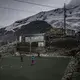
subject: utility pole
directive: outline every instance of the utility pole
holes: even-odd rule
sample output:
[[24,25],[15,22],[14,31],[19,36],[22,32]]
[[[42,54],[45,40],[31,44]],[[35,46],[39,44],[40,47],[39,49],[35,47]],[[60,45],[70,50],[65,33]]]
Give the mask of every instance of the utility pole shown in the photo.
[[31,42],[32,44],[31,40],[31,36],[30,39],[30,54],[31,52]]
[[67,18],[66,13],[66,6],[64,2],[64,23],[63,34],[66,35],[66,16]]

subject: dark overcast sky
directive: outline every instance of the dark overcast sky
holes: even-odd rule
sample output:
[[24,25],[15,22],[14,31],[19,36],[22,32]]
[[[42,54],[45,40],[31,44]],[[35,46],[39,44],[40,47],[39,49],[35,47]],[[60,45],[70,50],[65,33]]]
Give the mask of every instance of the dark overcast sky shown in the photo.
[[7,26],[11,24],[15,21],[21,19],[22,19],[35,14],[41,11],[46,11],[61,7],[63,7],[64,2],[68,3],[72,0],[18,0],[21,1],[27,2],[25,1],[39,4],[50,6],[54,6],[52,7],[45,7],[31,4],[20,2],[18,2],[14,0],[0,0],[0,27],[2,27]]

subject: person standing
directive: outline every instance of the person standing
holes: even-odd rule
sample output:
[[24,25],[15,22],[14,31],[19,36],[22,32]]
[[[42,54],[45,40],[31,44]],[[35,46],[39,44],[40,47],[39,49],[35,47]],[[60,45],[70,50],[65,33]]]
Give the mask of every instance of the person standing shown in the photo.
[[23,62],[23,56],[21,54],[21,62]]
[[23,57],[21,53],[20,54],[20,59],[22,63],[23,61]]
[[21,64],[20,68],[24,67],[23,66],[23,62],[22,64],[23,60],[23,56],[20,52],[20,56]]
[[34,65],[35,63],[35,56],[32,56],[31,59],[31,65]]
[[38,57],[40,57],[40,53],[38,51],[37,55],[38,53]]
[[0,59],[2,62],[3,59],[1,53],[0,55]]
[[0,60],[2,56],[0,53]]

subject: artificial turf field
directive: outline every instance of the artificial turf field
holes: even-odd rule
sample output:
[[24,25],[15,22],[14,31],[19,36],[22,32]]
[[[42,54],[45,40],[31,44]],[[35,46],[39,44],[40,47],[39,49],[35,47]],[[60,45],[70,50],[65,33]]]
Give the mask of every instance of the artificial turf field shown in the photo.
[[20,62],[20,57],[8,57],[4,58],[1,62],[0,60],[0,80],[61,80],[61,79],[68,64],[70,60],[69,58],[63,58],[49,57],[42,57],[40,58],[36,57],[36,64],[32,66],[31,65],[31,57],[26,57],[25,55],[24,60],[24,62]]

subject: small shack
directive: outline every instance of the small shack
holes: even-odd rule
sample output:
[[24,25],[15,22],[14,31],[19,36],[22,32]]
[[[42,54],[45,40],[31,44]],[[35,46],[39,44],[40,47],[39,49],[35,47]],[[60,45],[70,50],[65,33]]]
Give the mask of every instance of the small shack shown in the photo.
[[19,36],[19,42],[27,42],[31,44],[34,42],[37,42],[38,45],[36,46],[40,47],[44,47],[45,45],[45,33],[42,33],[38,34],[26,34]]

